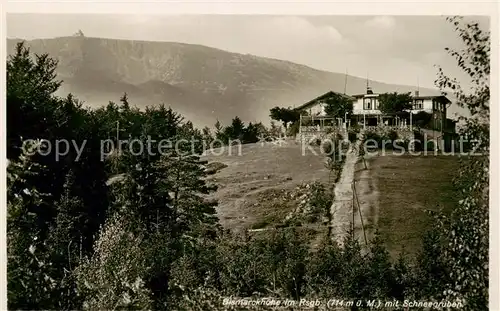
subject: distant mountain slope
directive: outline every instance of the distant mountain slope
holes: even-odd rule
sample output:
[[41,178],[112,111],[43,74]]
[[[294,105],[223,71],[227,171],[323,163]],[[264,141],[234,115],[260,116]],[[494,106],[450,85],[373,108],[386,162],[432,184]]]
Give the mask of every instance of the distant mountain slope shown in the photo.
[[[81,37],[61,37],[52,39],[41,39],[26,41],[31,51],[38,54],[47,53],[59,61],[58,72],[59,78],[65,81],[61,93],[71,92],[88,104],[94,106],[104,105],[109,101],[117,101],[124,92],[128,92],[131,103],[140,107],[165,103],[200,125],[213,125],[217,118],[225,123],[238,114],[244,121],[268,121],[269,109],[275,106],[297,106],[329,90],[344,92],[345,74],[322,71],[291,62],[229,52],[204,46],[169,42],[154,42]],[[375,92],[397,91],[402,92],[413,91],[415,87],[389,84],[372,81],[370,83]],[[364,93],[367,80],[349,75],[347,81],[347,94]],[[8,55],[13,52],[19,39],[8,39],[7,46]],[[436,90],[420,89],[421,94],[439,94]]]

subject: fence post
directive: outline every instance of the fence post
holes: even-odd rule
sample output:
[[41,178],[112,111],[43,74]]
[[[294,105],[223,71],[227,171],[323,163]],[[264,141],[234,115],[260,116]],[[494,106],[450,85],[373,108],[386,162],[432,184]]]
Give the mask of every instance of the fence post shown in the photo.
[[[360,218],[362,228],[365,242],[366,245],[368,245],[367,237],[366,235],[363,218],[362,216],[361,209],[359,201],[357,194],[355,184],[355,182],[354,179],[352,184],[353,186],[353,195],[356,199],[357,204],[358,208],[358,211]],[[353,214],[353,218],[354,220],[354,216]]]
[[299,136],[301,136],[302,124],[302,114],[300,114],[299,117]]
[[354,180],[351,185],[352,190],[353,194],[352,201],[352,232],[353,238],[354,240],[355,232],[355,197],[354,184]]

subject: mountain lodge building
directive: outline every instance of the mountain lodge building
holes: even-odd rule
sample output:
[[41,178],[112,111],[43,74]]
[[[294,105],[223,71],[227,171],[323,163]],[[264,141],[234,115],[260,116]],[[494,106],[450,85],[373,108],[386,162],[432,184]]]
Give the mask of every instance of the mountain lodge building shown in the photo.
[[[417,90],[412,97],[412,109],[405,114],[385,114],[380,111],[378,98],[380,94],[375,92],[368,86],[366,94],[352,95],[342,94],[330,91],[316,98],[311,100],[295,109],[301,112],[299,131],[306,130],[311,127],[321,131],[328,127],[337,126],[345,129],[349,126],[354,126],[356,125],[364,127],[387,126],[412,129],[414,125],[412,118],[415,114],[423,111],[431,115],[431,126],[438,131],[444,131],[450,128],[451,122],[446,117],[447,109],[451,103],[449,99],[442,95],[434,96],[421,96]],[[350,99],[353,103],[353,108],[352,115],[341,118],[335,118],[326,114],[325,109],[327,99],[331,98],[335,94]]]

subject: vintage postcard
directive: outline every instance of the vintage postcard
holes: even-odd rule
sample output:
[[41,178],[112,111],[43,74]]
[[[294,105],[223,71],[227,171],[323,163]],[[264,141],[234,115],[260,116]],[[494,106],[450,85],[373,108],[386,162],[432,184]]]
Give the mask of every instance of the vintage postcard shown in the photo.
[[495,209],[490,153],[494,148],[494,116],[490,114],[490,102],[498,102],[498,36],[497,3],[463,4],[423,4],[395,4],[393,13],[389,3],[353,4],[285,3],[267,4],[209,3],[24,3],[5,5],[5,148],[6,165],[5,308],[16,310],[375,310],[498,310],[498,268],[494,261]]

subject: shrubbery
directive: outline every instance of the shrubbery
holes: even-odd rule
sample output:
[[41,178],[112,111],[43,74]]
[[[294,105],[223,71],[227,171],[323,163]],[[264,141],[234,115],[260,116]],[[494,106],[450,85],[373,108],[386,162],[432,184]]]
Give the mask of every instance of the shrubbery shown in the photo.
[[357,138],[359,131],[354,131],[356,130],[349,129],[348,134],[348,140],[352,143],[356,142],[357,140]]
[[369,130],[365,132],[365,138],[363,144],[365,144],[373,150],[370,151],[375,151],[372,149],[397,150],[403,150],[407,151],[409,147],[411,141],[403,136],[403,138],[396,130],[390,129],[392,130],[385,131]]

